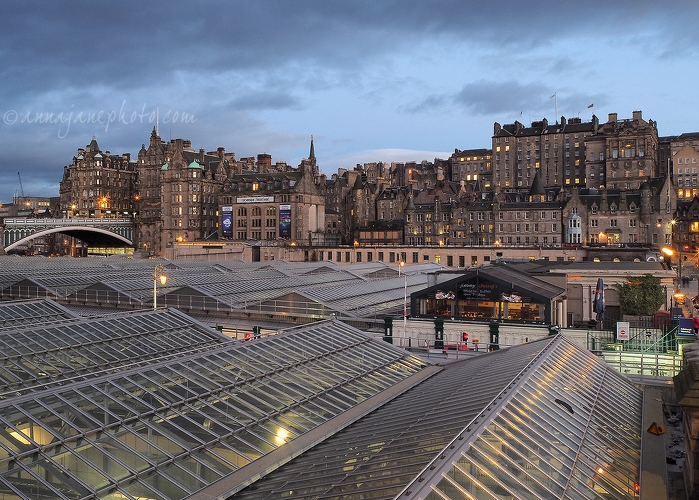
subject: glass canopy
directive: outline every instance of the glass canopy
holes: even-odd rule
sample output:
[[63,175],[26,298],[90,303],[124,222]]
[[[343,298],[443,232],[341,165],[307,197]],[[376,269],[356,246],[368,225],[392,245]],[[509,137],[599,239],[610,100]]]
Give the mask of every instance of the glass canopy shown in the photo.
[[424,369],[425,362],[338,322],[323,322],[269,338],[247,342],[235,342],[172,310],[71,320],[48,327],[1,332],[3,380],[3,404],[0,410],[0,499],[179,499],[187,497],[265,455]]
[[243,499],[440,499],[559,499],[636,498],[640,459],[641,393],[632,383],[596,357],[559,335],[447,365],[445,369],[286,465],[228,498]]

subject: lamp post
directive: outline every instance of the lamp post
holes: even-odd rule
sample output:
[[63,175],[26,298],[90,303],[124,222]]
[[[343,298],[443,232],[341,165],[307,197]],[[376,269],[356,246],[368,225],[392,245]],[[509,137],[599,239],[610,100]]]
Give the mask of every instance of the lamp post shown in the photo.
[[153,274],[153,309],[156,310],[157,306],[157,286],[159,280],[161,287],[165,285],[167,281],[167,277],[164,272],[164,266],[161,264],[157,264],[154,269]]
[[670,269],[672,266],[672,261],[670,258],[676,254],[678,263],[677,264],[677,278],[678,282],[676,287],[674,287],[676,291],[681,291],[682,287],[682,255],[680,250],[676,252],[672,249],[667,247],[662,247],[661,252],[669,258]]
[[[404,299],[403,322],[403,338],[407,337],[406,336],[407,324],[407,276],[403,272],[404,282]],[[401,260],[399,266],[399,277],[401,272],[401,268],[405,266],[405,261]]]

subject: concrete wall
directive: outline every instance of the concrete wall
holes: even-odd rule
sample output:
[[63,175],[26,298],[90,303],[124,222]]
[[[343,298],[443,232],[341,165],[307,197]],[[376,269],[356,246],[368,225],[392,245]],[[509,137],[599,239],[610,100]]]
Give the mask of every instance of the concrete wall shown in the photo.
[[[405,334],[402,318],[393,320],[393,344],[402,347],[417,347],[424,346],[426,340],[431,346],[435,338],[435,328],[434,321],[428,320],[408,319],[405,326]],[[444,343],[456,343],[461,341],[463,332],[469,332],[468,349],[474,348],[473,339],[478,340],[479,349],[487,349],[490,341],[489,323],[472,323],[452,322],[444,321]],[[501,347],[511,346],[549,336],[549,327],[544,325],[528,325],[499,323],[499,339]],[[563,328],[560,332],[585,349],[588,349],[588,329]]]

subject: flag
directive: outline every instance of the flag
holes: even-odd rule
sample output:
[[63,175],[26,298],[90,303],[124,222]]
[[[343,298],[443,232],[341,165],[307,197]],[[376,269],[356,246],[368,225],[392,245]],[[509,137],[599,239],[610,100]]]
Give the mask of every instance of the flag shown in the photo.
[[553,93],[550,97],[550,99],[555,97],[556,95],[555,91],[554,94]]
[[592,102],[589,106],[588,104],[588,108],[593,108],[594,104]]
[[605,306],[603,278],[598,278],[595,294],[593,305],[593,310],[597,315],[596,317],[597,321],[604,321]]

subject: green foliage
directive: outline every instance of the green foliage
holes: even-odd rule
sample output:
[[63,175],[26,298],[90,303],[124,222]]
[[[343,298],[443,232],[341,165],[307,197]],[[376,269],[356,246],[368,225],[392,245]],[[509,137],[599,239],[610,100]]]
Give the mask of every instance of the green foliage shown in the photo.
[[638,316],[649,316],[655,313],[666,301],[665,289],[661,284],[660,279],[649,274],[636,277],[629,276],[626,283],[619,284],[615,284],[614,287],[618,292],[622,314]]

